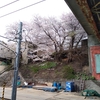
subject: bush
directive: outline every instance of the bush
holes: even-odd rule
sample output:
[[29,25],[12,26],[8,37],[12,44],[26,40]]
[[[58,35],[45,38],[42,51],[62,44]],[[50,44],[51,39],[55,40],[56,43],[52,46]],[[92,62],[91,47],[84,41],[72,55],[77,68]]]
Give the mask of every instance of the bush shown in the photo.
[[91,76],[90,79],[91,80],[95,80],[95,77]]
[[74,69],[70,66],[65,66],[63,70],[63,74],[64,72],[63,77],[69,79],[74,79],[75,78],[75,74]]
[[37,66],[32,66],[30,69],[35,73],[37,73],[39,71],[39,67]]
[[47,69],[52,68],[56,66],[56,63],[54,62],[47,62],[45,63],[41,65],[40,64],[40,69]]
[[88,75],[85,73],[78,73],[80,74],[76,74],[75,78],[79,80],[79,79],[86,80],[94,80],[96,79],[92,76]]

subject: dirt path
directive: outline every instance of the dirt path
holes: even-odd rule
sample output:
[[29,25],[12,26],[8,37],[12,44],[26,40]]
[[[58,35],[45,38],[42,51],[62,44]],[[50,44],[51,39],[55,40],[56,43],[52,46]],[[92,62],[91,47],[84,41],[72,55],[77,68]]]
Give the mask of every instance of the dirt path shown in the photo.
[[[84,100],[84,98],[84,97],[76,93],[72,92],[65,92],[63,91],[58,93],[56,92],[46,92],[42,90],[38,90],[31,88],[18,88],[17,91],[17,100]],[[6,88],[5,94],[5,98],[9,98],[10,100],[11,96],[11,88]],[[94,98],[90,97],[91,98],[86,98],[85,100],[92,100],[90,99],[95,100],[100,100],[100,98],[96,98],[98,97]],[[0,86],[0,97],[2,93],[2,88]]]
[[[54,96],[54,97],[46,99],[47,100],[84,100],[84,98],[84,97],[79,94],[75,93],[67,92],[61,92],[63,93],[59,93],[59,94]],[[87,97],[85,100],[100,100],[100,98],[96,97]]]

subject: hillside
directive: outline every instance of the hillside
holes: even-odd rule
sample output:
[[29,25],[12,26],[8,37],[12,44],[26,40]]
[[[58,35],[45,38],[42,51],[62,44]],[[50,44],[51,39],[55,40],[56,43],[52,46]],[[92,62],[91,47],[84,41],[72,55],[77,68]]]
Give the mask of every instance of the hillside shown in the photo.
[[[48,79],[46,80],[53,79],[71,79],[76,78],[78,79],[82,77],[83,78],[89,79],[88,78],[90,77],[86,77],[90,75],[89,73],[88,62],[88,54],[87,50],[81,49],[81,51],[79,50],[76,52],[80,52],[80,53],[76,54],[77,53],[73,53],[72,57],[74,58],[68,62],[67,59],[66,61],[64,57],[64,60],[62,56],[61,60],[62,59],[61,61],[57,61],[51,60],[53,61],[38,62],[34,63],[30,63],[27,65],[22,65],[19,69],[19,70],[22,74],[22,76],[26,79],[31,79],[29,80],[38,79]],[[66,54],[64,55],[66,55],[68,51],[63,52]]]

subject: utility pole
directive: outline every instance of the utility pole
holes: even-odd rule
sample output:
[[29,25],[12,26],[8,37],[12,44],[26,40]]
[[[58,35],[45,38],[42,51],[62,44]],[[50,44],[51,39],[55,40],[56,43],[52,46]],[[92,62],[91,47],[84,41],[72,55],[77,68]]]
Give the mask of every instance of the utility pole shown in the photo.
[[14,66],[14,75],[13,84],[12,93],[11,100],[16,100],[16,96],[17,92],[16,94],[17,90],[17,85],[18,71],[19,64],[20,56],[21,43],[22,37],[22,22],[20,22],[19,29],[19,31],[17,35],[18,35],[17,40],[16,54],[16,58]]

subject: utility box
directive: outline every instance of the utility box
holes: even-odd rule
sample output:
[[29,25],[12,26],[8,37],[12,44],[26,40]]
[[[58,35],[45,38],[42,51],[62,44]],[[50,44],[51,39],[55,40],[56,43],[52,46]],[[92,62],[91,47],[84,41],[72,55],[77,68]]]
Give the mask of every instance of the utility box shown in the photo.
[[91,46],[90,48],[91,60],[91,64],[92,72],[92,76],[93,76],[98,80],[100,80],[100,46]]
[[74,90],[74,82],[66,82],[66,91],[69,92],[73,92]]

